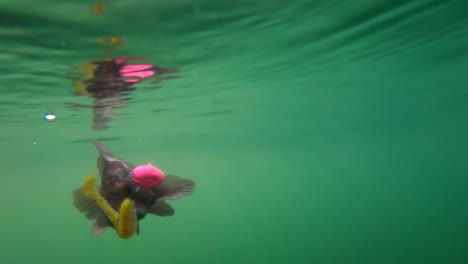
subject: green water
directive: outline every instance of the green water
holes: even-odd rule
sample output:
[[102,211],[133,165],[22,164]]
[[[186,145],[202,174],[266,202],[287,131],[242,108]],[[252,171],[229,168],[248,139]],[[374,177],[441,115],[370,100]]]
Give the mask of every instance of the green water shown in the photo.
[[[0,97],[2,191],[0,195],[0,263],[415,263],[468,263],[468,146],[466,117],[468,113],[468,1],[277,1],[271,0],[167,1],[120,0],[108,1],[108,8],[102,16],[94,16],[91,11],[92,1],[4,0],[0,2]],[[73,207],[71,191],[82,184],[86,176],[96,172],[95,162],[97,153],[90,141],[94,138],[102,140],[116,155],[136,164],[152,162],[167,172],[194,180],[198,187],[193,195],[171,202],[177,213],[171,218],[147,217],[141,221],[141,235],[122,241],[112,230],[97,238],[91,236],[91,223]],[[70,66],[105,57],[95,38],[114,35],[123,37],[128,42],[111,56],[150,56],[152,64],[181,68],[180,78],[162,81],[159,89],[152,89],[152,81],[142,82],[132,94],[130,103],[116,112],[109,129],[98,131],[91,129],[91,109],[70,109],[65,102],[91,104],[91,98],[74,95]],[[58,116],[55,122],[46,122],[41,115],[51,110]]]

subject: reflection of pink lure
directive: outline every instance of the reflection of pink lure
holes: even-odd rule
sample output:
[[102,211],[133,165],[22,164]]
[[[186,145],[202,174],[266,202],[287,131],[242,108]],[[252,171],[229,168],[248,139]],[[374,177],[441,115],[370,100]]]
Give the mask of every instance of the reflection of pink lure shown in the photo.
[[[155,73],[154,66],[150,64],[137,64],[135,65],[124,65],[120,70],[120,74],[124,77],[126,78],[124,82],[131,83],[136,83],[138,82],[142,79],[148,78],[154,75],[155,75]],[[115,59],[116,64],[124,64],[130,60],[136,60],[149,59],[145,57],[125,57],[121,58]]]
[[131,177],[134,182],[138,185],[142,187],[153,188],[157,186],[162,183],[165,177],[165,175],[161,170],[156,167],[155,167],[150,164],[146,165],[142,165],[137,167],[133,169]]

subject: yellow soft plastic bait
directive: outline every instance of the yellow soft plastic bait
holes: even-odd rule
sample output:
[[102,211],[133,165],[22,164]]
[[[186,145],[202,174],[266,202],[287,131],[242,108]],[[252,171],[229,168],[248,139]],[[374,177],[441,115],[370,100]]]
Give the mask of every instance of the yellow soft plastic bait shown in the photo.
[[99,207],[102,209],[114,226],[114,228],[119,237],[126,239],[132,237],[136,232],[138,223],[134,201],[127,198],[122,203],[120,207],[119,212],[114,210],[104,197],[101,195],[95,185],[96,177],[95,175],[89,175],[84,183],[82,191],[87,196],[95,200]]

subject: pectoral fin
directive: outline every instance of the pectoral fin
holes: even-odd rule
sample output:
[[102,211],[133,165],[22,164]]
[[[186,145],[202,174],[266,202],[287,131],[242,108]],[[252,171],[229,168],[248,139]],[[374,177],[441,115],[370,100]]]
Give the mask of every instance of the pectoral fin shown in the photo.
[[96,219],[103,216],[105,217],[104,213],[95,200],[89,197],[84,195],[83,190],[83,188],[78,188],[72,191],[74,205],[81,213],[85,213],[87,218],[90,219]]
[[148,213],[149,213],[160,216],[170,216],[174,215],[174,210],[171,205],[164,201],[157,201],[153,206],[149,208]]
[[166,175],[164,182],[159,186],[154,189],[154,193],[157,201],[170,200],[178,199],[188,195],[192,193],[195,187],[195,183],[191,180],[186,179],[173,175]]
[[87,219],[92,219],[96,220],[92,227],[92,235],[96,237],[100,235],[109,228],[109,224],[108,219],[103,211],[96,202],[95,200],[83,194],[83,188],[78,188],[73,191],[73,197],[74,205],[81,213],[85,213]]

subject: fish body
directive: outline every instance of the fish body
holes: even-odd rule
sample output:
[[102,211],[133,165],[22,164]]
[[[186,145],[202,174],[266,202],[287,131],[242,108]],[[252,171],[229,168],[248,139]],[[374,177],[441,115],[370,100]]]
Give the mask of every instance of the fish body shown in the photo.
[[[184,179],[174,175],[167,175],[160,185],[151,188],[145,187],[141,187],[132,180],[132,173],[135,166],[123,159],[115,157],[105,145],[95,140],[94,144],[99,153],[97,160],[97,166],[100,178],[100,185],[97,189],[99,193],[114,211],[119,212],[123,202],[129,199],[133,202],[137,221],[143,219],[147,214],[161,216],[172,216],[175,210],[166,201],[168,200],[179,199],[193,192],[195,184],[192,180]],[[73,198],[75,207],[81,212],[85,214],[87,218],[95,220],[92,230],[93,236],[98,236],[109,227],[115,228],[115,224],[106,214],[105,210],[94,199],[83,192],[83,188],[78,188],[73,191]],[[137,235],[139,232],[139,226],[137,222]]]

